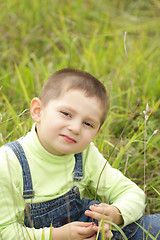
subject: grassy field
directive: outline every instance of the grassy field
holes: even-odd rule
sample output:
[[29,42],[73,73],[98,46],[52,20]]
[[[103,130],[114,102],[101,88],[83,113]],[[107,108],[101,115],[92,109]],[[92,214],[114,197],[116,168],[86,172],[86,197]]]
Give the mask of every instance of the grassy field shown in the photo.
[[[34,1],[2,0],[0,4],[1,11],[0,18],[0,110],[0,145],[26,134],[33,124],[28,111],[31,98],[38,95],[41,87],[50,74],[64,67],[78,68],[90,72],[102,81],[109,91],[111,104],[107,120],[100,135],[95,139],[95,143],[107,159],[137,103],[139,104],[134,113],[109,161],[115,167],[119,169],[128,177],[137,183],[146,192],[147,200],[146,213],[160,213],[160,166],[159,162],[160,156],[160,134],[159,130],[160,108],[160,59],[159,55],[160,39],[160,0],[110,1],[100,0],[75,1],[63,0]],[[147,107],[147,118],[143,112]]]

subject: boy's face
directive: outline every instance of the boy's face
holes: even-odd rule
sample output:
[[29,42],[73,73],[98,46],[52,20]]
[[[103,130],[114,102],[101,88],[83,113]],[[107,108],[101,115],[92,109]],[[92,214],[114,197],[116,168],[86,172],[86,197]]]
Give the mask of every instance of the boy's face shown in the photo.
[[[100,123],[103,112],[100,104],[96,97],[86,97],[82,91],[76,90],[71,90],[66,92],[59,98],[54,100],[50,100],[46,106],[44,107],[39,99],[37,99],[39,106],[35,111],[40,116],[32,118],[37,122],[37,133],[40,141],[42,145],[46,150],[52,154],[57,155],[62,155],[81,152],[86,148],[95,136],[96,136],[100,126]],[[34,108],[35,104],[33,103],[31,106],[31,113]]]

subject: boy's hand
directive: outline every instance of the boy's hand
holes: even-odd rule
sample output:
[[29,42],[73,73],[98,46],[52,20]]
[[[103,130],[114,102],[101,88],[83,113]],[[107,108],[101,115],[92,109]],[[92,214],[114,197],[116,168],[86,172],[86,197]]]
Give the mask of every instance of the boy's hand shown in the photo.
[[[109,205],[105,203],[102,203],[98,205],[91,205],[90,208],[91,211],[87,210],[85,212],[86,215],[94,219],[98,220],[99,223],[99,225],[102,220],[102,219],[107,220],[116,224],[119,225],[123,223],[123,218],[122,218],[119,210],[115,207],[111,205]],[[110,224],[108,223],[104,223],[104,227],[105,235],[106,238],[109,238],[113,236],[112,232],[110,230]],[[96,226],[94,226],[95,231],[98,231],[98,227]]]
[[91,240],[96,240],[96,235],[92,235],[95,233],[94,225],[92,223],[84,222],[71,222],[73,223],[69,223],[61,227],[57,228],[53,228],[52,235],[52,240],[87,240],[88,238]]

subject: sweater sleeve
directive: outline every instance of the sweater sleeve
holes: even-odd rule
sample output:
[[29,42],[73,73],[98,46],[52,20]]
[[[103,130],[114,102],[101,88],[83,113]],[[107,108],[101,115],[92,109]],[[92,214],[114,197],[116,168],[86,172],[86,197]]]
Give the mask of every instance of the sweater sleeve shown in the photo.
[[[122,215],[124,221],[124,225],[120,227],[124,227],[129,224],[139,219],[143,214],[144,209],[145,205],[145,195],[143,191],[133,182],[122,174],[118,169],[112,168],[108,161],[100,178],[100,180],[97,194],[105,198],[106,203],[111,204],[117,207],[120,211]],[[85,168],[87,172],[87,178],[89,179],[90,185],[92,188],[96,189],[100,174],[106,162],[106,160],[99,152],[97,148],[92,144],[91,144],[85,158],[86,159],[85,164]]]
[[[11,150],[4,146],[0,148],[0,237],[4,240],[27,239],[25,240],[33,239],[37,239],[37,240],[41,239],[42,233],[42,229],[26,228],[24,226],[24,213],[25,205],[24,200],[22,197],[23,186],[22,175],[22,170],[17,158]],[[44,228],[44,239],[49,240],[49,236],[50,230],[49,228]]]

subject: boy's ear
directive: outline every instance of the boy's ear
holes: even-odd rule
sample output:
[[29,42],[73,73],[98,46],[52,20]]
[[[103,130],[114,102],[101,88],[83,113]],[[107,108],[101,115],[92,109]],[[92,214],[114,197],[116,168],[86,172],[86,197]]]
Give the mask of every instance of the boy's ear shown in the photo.
[[33,120],[38,123],[39,121],[40,123],[40,119],[41,113],[40,115],[41,111],[41,108],[42,104],[40,99],[36,97],[37,98],[33,98],[30,105],[30,113]]
[[100,127],[96,135],[96,136],[102,131],[103,127]]

